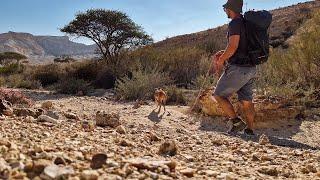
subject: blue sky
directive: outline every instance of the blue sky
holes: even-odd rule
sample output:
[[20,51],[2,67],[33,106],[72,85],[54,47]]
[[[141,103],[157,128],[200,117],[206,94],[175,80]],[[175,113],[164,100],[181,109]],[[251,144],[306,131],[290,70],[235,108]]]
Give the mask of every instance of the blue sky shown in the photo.
[[[91,8],[102,8],[122,11],[126,13],[149,34],[157,41],[178,35],[201,31],[227,23],[228,21],[222,9],[222,5],[227,0],[149,0],[1,0],[0,13],[0,33],[11,31],[20,32],[26,32],[38,35],[65,35],[58,30],[73,19],[75,14],[80,11],[84,11]],[[265,9],[269,10],[294,4],[301,2],[305,2],[307,0],[245,0],[248,9]],[[90,40],[82,39],[75,39],[75,41],[91,44]]]

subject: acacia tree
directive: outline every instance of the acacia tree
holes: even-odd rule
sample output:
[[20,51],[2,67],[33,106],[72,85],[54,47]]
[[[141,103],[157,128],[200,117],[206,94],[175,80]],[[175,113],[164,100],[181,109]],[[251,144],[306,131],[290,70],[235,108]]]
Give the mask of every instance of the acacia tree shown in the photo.
[[96,9],[90,9],[83,13],[78,13],[73,21],[60,30],[70,35],[80,37],[85,37],[90,39],[95,42],[99,50],[104,58],[114,64],[116,64],[118,60],[120,53],[124,50],[130,50],[130,49],[149,44],[153,41],[152,38],[143,31],[142,27],[134,23],[126,14],[119,11],[112,10]]
[[18,64],[19,64],[21,60],[29,58],[25,56],[25,55],[14,52],[3,52],[5,53],[0,53],[0,62],[2,65],[3,61],[8,60],[16,60]]

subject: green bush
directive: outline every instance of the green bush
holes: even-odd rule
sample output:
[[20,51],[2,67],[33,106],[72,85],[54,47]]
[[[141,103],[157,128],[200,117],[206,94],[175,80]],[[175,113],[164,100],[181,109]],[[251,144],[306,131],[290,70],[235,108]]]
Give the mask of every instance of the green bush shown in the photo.
[[62,80],[57,83],[57,87],[56,87],[58,92],[60,93],[67,94],[76,94],[81,91],[84,93],[82,94],[87,94],[92,88],[87,81],[80,79],[71,78],[67,78]]
[[320,45],[319,47],[320,39],[319,40],[320,32],[320,11],[318,11],[313,14],[313,18],[306,22],[300,30],[295,36],[288,50],[277,49],[272,51],[269,61],[265,64],[259,67],[257,84],[258,90],[265,92],[273,92],[288,95],[296,94],[294,92],[308,91],[311,87],[320,88]]
[[6,77],[7,81],[6,84],[8,87],[15,88],[35,89],[37,89],[41,87],[41,83],[38,81],[30,79],[28,79],[26,75],[20,74],[14,74]]
[[67,75],[77,79],[82,79],[87,81],[91,81],[95,79],[96,79],[99,69],[100,69],[99,66],[98,62],[94,61],[86,61],[82,62],[77,62],[73,63],[66,67],[66,74],[69,74]]
[[191,84],[196,77],[201,74],[202,69],[202,61],[203,57],[206,53],[205,51],[199,48],[186,48],[164,49],[158,49],[150,47],[146,47],[148,48],[141,49],[131,54],[131,58],[136,62],[136,68],[148,71],[151,69],[157,69],[163,72],[168,73],[170,77],[174,80],[175,84],[186,87]]
[[64,72],[64,70],[62,66],[55,64],[50,64],[48,65],[43,65],[35,67],[34,67],[35,69],[33,73],[33,79],[40,82],[43,87],[57,83],[62,77]]
[[24,68],[24,66],[22,65],[17,64],[19,63],[11,63],[2,67],[0,67],[0,74],[6,74],[4,75],[19,73],[23,72]]
[[166,88],[165,89],[165,90],[167,94],[168,98],[167,101],[168,104],[172,104],[187,105],[187,101],[183,91],[174,86],[170,86]]
[[146,72],[147,71],[137,70],[139,71],[134,71],[132,74],[132,79],[127,76],[123,78],[117,80],[115,89],[116,93],[118,99],[127,100],[147,99],[151,99],[155,90],[155,88],[162,87],[171,83],[171,81],[169,77],[166,73],[162,73],[158,71]]

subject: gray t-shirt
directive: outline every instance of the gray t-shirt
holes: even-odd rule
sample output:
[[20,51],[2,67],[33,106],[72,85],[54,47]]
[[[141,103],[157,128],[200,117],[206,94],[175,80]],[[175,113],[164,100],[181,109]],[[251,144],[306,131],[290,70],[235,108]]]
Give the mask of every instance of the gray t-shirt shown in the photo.
[[245,30],[243,15],[232,20],[231,21],[229,24],[228,28],[228,32],[227,37],[229,41],[229,37],[233,35],[240,35],[240,40],[238,48],[234,55],[229,59],[228,63],[231,64],[241,64],[241,58],[246,58],[247,56],[248,43],[247,40]]

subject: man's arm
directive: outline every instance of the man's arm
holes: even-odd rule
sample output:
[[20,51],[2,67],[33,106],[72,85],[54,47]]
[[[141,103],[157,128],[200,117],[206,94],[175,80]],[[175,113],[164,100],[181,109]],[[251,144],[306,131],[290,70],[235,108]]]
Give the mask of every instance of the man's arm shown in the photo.
[[240,35],[233,35],[229,37],[229,42],[227,47],[223,54],[219,57],[216,58],[218,58],[215,64],[215,71],[219,77],[221,71],[223,68],[225,61],[229,60],[229,58],[233,56],[237,50],[239,45],[240,39]]
[[222,61],[223,63],[233,56],[237,50],[239,45],[240,39],[240,35],[233,35],[229,37],[229,42],[227,47],[223,54],[220,56],[219,61]]

